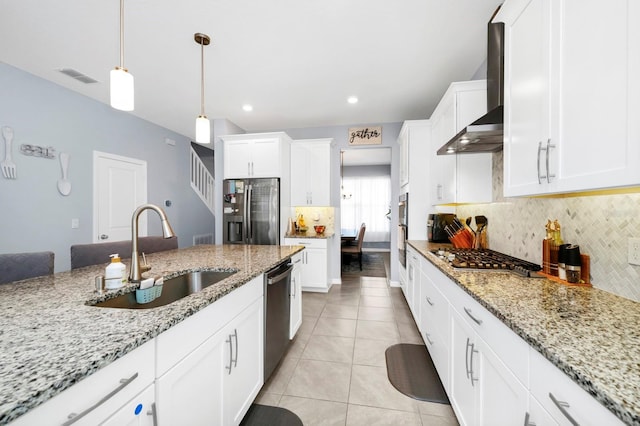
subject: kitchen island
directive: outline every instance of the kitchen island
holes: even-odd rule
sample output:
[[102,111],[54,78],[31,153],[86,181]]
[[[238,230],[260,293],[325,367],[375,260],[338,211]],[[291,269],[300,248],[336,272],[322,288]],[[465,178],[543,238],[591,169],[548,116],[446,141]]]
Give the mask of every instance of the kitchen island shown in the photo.
[[[456,270],[448,262],[431,252],[437,246],[424,241],[408,241],[409,245],[450,280],[452,286],[461,289],[527,343],[532,350],[530,357],[531,363],[524,376],[530,383],[532,391],[544,375],[540,369],[533,367],[543,365],[535,359],[540,355],[626,424],[640,424],[640,304],[595,288],[564,285],[546,279],[524,278],[512,273],[471,270]],[[583,411],[585,406],[574,406],[571,410]]]
[[98,308],[90,305],[110,297],[134,290],[138,285],[132,284],[99,297],[94,291],[94,277],[104,274],[104,265],[98,265],[0,286],[0,310],[3,320],[0,336],[0,424],[6,424],[64,391],[197,313],[303,249],[299,246],[282,246],[202,245],[188,248],[151,254],[147,258],[152,268],[148,276],[162,276],[167,279],[194,270],[215,269],[236,271],[233,275],[211,286],[168,305],[146,310]]

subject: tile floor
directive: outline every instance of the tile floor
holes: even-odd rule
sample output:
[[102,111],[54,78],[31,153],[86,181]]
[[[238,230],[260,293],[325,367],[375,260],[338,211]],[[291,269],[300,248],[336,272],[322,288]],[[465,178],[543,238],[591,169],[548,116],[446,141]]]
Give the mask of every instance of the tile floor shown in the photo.
[[343,278],[343,285],[334,285],[327,294],[307,292],[303,294],[303,323],[282,362],[256,399],[256,403],[284,407],[297,414],[306,426],[325,425],[459,425],[451,408],[447,405],[417,401],[402,394],[391,385],[387,378],[385,356],[386,347],[396,343],[423,343],[400,289],[388,287],[386,278],[355,277],[347,279]]

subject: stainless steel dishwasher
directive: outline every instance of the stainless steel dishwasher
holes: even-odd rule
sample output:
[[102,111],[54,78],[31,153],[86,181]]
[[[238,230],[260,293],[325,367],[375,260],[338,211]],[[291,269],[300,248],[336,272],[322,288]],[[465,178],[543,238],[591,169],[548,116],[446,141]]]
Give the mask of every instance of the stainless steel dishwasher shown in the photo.
[[265,318],[264,365],[264,380],[266,382],[276,368],[289,345],[290,311],[290,300],[291,272],[294,266],[287,260],[269,271],[265,274],[264,305]]

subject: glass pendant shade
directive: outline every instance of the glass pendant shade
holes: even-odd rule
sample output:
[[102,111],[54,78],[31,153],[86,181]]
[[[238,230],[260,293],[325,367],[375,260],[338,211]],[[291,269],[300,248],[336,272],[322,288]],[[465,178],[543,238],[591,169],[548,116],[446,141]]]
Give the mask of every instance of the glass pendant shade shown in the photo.
[[210,122],[206,116],[200,115],[196,120],[196,142],[202,144],[210,144]]
[[117,67],[110,72],[110,103],[113,108],[124,111],[130,111],[134,110],[134,78],[128,71],[120,67]]

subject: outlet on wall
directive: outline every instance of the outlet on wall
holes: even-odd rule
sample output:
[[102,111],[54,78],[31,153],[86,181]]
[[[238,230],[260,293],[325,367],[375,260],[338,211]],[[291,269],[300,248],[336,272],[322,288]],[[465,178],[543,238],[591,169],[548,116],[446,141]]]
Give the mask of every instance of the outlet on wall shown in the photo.
[[628,263],[635,265],[640,265],[640,238],[628,238]]

